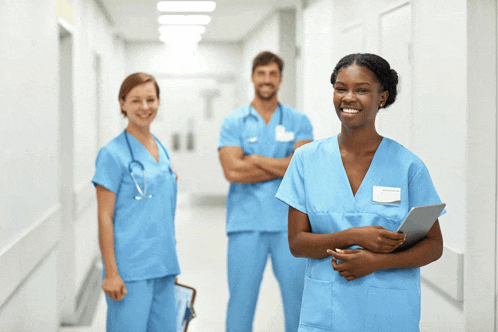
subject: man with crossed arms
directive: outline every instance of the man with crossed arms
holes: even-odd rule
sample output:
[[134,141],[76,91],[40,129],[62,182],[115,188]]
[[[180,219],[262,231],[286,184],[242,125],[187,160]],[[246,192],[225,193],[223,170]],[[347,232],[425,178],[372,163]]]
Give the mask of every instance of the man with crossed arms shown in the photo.
[[275,276],[279,283],[284,307],[286,332],[295,332],[298,328],[305,269],[305,259],[293,257],[289,249],[287,234],[288,207],[274,197],[291,159],[294,150],[313,140],[311,123],[304,114],[288,106],[279,103],[277,93],[282,80],[283,61],[275,54],[268,52],[262,52],[253,60],[252,77],[255,93],[252,104],[240,107],[224,119],[221,130],[218,148],[220,161],[226,178],[230,183],[227,204],[226,230],[228,237],[228,280],[230,296],[227,309],[226,332],[246,332],[251,331],[260,286],[267,259],[270,255]]

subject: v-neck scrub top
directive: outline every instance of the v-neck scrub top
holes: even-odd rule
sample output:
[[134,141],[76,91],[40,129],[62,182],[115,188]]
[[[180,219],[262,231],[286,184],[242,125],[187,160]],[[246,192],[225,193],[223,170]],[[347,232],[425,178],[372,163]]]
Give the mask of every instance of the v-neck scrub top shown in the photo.
[[[169,158],[165,149],[160,142],[156,139],[159,156],[158,163],[141,143],[133,136],[128,134],[129,142],[135,158],[144,165],[147,189],[147,195],[151,194],[152,198],[143,198],[137,201],[134,197],[140,195],[127,167],[132,160],[123,132],[99,150],[96,162],[96,170],[92,181],[94,185],[98,184],[116,194],[113,224],[114,228],[115,255],[118,271],[123,281],[132,281],[163,277],[169,275],[176,275],[180,273],[179,265],[177,257],[174,224],[174,219],[176,207],[177,183],[175,174],[171,171]],[[143,190],[143,174],[140,168],[134,169],[134,175],[139,186]]]
[[[267,157],[278,158],[284,158],[290,156],[294,151],[294,143],[301,140],[313,140],[312,128],[309,120],[306,115],[286,105],[280,104],[273,114],[270,121],[267,125],[258,112],[249,105],[244,106],[236,110],[225,118],[221,127],[218,148],[229,146],[237,146],[242,148],[245,155],[251,155],[255,154]],[[252,231],[287,232],[287,216],[288,206],[276,199],[275,195],[282,179],[282,177],[267,181],[254,183],[230,183],[227,199],[227,225],[226,229],[228,234],[241,231]],[[285,129],[285,134],[277,140],[276,129],[281,124]]]
[[[341,157],[337,136],[308,144],[296,150],[276,196],[281,201],[308,215],[312,233],[324,234],[336,232],[355,227],[370,226],[380,226],[392,231],[396,231],[412,207],[440,203],[440,199],[434,187],[428,171],[423,162],[411,152],[391,139],[383,138],[372,160],[371,164],[357,193],[353,194]],[[376,272],[352,281],[348,281],[333,270],[330,257],[322,259],[308,259],[305,281],[299,331],[303,332],[332,331],[384,331],[419,331],[420,309],[420,269],[394,269]],[[373,186],[401,188],[401,201],[399,206],[377,204],[373,203]]]

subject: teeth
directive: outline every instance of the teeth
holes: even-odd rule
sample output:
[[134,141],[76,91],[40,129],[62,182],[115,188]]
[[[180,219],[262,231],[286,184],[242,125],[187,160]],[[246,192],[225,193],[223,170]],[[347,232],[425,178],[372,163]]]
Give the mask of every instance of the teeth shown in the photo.
[[351,114],[354,114],[359,112],[359,110],[349,109],[343,109],[343,112]]

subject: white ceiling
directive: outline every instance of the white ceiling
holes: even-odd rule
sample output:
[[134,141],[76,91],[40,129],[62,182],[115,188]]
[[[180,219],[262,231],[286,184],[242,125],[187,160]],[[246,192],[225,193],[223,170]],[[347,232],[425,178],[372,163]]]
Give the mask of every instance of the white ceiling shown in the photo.
[[[206,26],[206,31],[203,36],[203,41],[215,42],[235,42],[239,41],[258,25],[267,15],[280,8],[289,8],[294,6],[297,0],[215,0],[217,6],[214,12],[210,14],[212,18],[210,24]],[[158,0],[98,0],[105,9],[121,35],[128,41],[159,41],[158,23],[157,19],[160,15],[156,8]]]

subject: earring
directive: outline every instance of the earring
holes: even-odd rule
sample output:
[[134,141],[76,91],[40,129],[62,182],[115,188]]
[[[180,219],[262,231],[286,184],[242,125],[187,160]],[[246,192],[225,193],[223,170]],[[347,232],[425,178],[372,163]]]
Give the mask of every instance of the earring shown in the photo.
[[383,103],[380,103],[379,109],[380,108],[384,107],[383,106]]

